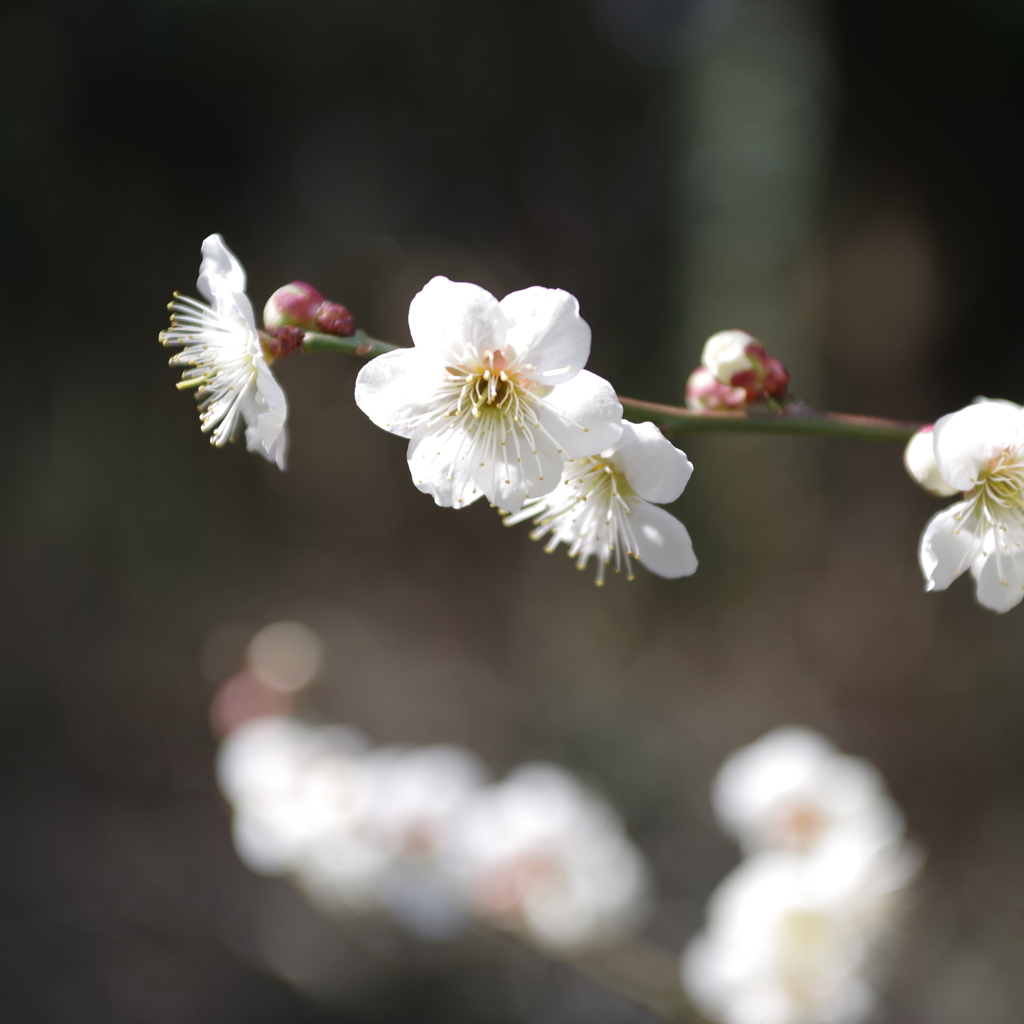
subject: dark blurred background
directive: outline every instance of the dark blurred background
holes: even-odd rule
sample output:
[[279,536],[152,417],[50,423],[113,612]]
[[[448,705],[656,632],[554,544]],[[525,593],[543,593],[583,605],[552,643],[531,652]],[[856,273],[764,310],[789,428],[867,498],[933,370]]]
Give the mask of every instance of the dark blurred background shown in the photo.
[[505,292],[536,283],[572,290],[595,334],[591,366],[627,394],[674,402],[710,331],[746,327],[791,366],[798,395],[843,410],[931,420],[982,393],[1024,401],[1024,317],[1021,312],[1023,5],[1012,0],[155,0],[7,0],[0,22],[0,299],[5,364],[0,717],[0,1022],[484,1021],[568,1024],[649,1019],[572,972],[496,942],[422,947],[372,926],[324,923],[285,884],[251,876],[234,858],[226,807],[215,788],[208,707],[216,685],[239,667],[245,636],[271,619],[301,619],[324,637],[329,662],[308,700],[310,713],[355,724],[380,742],[464,742],[500,773],[528,758],[553,759],[577,771],[616,802],[652,863],[660,898],[648,937],[675,951],[698,926],[706,896],[739,856],[712,824],[707,783],[732,748],[787,720],[807,723],[880,766],[930,858],[878,1018],[894,1024],[1016,1024],[1024,1009],[1024,609],[999,618],[975,606],[969,582],[925,596],[916,562],[917,536],[938,505],[905,479],[897,447],[773,438],[681,438],[697,469],[675,511],[689,526],[702,567],[691,580],[615,579],[603,591],[480,506],[440,510],[409,484],[402,442],[374,428],[353,406],[354,359],[296,355],[278,367],[291,407],[292,464],[284,474],[238,447],[214,451],[156,341],[172,288],[193,293],[203,236],[220,230],[246,266],[257,310],[276,286],[301,277],[350,307],[370,334],[402,343],[409,298],[436,272]]

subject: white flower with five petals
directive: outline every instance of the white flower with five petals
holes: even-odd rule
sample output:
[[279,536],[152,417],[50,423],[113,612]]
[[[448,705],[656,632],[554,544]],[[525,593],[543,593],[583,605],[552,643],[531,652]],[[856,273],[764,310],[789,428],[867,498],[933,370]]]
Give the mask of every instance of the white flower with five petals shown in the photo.
[[938,420],[933,431],[934,458],[939,475],[948,487],[962,492],[964,498],[931,518],[921,538],[919,558],[929,591],[946,589],[955,578],[969,568],[976,581],[978,602],[994,611],[1005,612],[1024,600],[1024,409],[1009,402],[983,400]]
[[243,423],[248,450],[255,451],[284,469],[287,440],[285,426],[287,407],[284,393],[272,374],[262,347],[251,304],[245,292],[246,278],[244,269],[218,233],[204,239],[198,288],[210,305],[176,294],[169,307],[172,313],[170,329],[159,335],[163,345],[184,347],[170,359],[171,365],[187,366],[178,388],[198,388],[202,431],[211,433],[211,443],[220,447],[233,438]]
[[415,347],[391,351],[372,360],[358,373],[355,401],[376,425],[409,439],[408,460],[414,484],[444,507],[464,507],[482,496],[505,510],[517,512],[527,498],[548,494],[558,485],[565,460],[597,453],[616,441],[622,432],[620,405],[610,383],[583,369],[590,350],[590,328],[579,315],[577,299],[562,290],[534,287],[508,294],[501,302],[476,285],[435,277],[414,297],[408,319]]
[[698,565],[686,527],[668,512],[651,504],[675,501],[681,494],[694,468],[685,456],[651,423],[633,424],[624,420],[622,437],[613,445],[599,454],[575,459],[567,464],[563,481],[551,495],[528,502],[518,514],[505,517],[506,526],[533,518],[535,527],[530,536],[536,541],[550,534],[545,550],[550,552],[563,542],[581,570],[592,556],[597,558],[597,585],[603,585],[606,567],[614,560],[616,573],[624,567],[631,580],[633,558],[654,573],[670,579],[692,574]]

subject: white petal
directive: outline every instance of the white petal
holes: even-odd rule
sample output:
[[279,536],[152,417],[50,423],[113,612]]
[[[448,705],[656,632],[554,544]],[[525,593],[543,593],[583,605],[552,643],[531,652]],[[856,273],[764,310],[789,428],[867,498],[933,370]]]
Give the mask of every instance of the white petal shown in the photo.
[[934,451],[939,473],[948,484],[962,491],[970,490],[976,483],[980,472],[987,469],[992,459],[1008,448],[1015,448],[1024,443],[1024,410],[1002,401],[982,401],[943,417],[936,422],[934,430]]
[[904,464],[908,473],[923,489],[937,496],[947,497],[958,493],[958,489],[950,486],[942,479],[936,462],[934,448],[934,433],[932,427],[928,426],[915,432],[904,451]]
[[622,407],[611,385],[601,377],[584,370],[569,381],[556,387],[542,402],[539,417],[541,423],[563,450],[563,458],[567,459],[596,454],[608,448],[620,439],[622,432]]
[[247,421],[246,438],[248,450],[258,452],[284,470],[287,445],[287,433],[285,429],[287,406],[284,392],[263,360],[259,358],[256,362],[255,398],[253,411],[243,408],[243,415]]
[[559,484],[564,463],[549,439],[535,432],[532,441],[520,434],[518,450],[509,435],[504,449],[500,445],[500,435],[491,440],[468,437],[462,432],[455,430],[411,440],[407,455],[412,479],[418,489],[433,496],[437,504],[446,507],[465,507],[485,495],[491,503],[509,512],[518,512],[527,497],[538,497],[548,493]]
[[575,297],[562,290],[536,286],[508,294],[499,305],[508,321],[507,343],[515,352],[517,364],[531,364],[536,370],[527,375],[545,385],[554,385],[570,380],[583,368],[590,354],[591,332],[589,325],[579,316],[579,304]]
[[415,420],[426,412],[432,390],[430,384],[438,365],[415,349],[396,349],[372,359],[360,369],[355,385],[355,401],[359,408],[379,427],[401,436],[409,437],[414,432]]
[[661,503],[674,501],[681,495],[694,469],[683,452],[672,444],[653,423],[634,424],[623,420],[623,435],[611,450],[611,462],[616,469],[625,474],[627,482],[634,491],[647,501]]
[[640,564],[650,571],[667,578],[676,578],[693,574],[698,564],[692,548],[692,543],[684,525],[669,513],[642,500],[633,500],[630,505],[631,511],[629,523],[636,539]]
[[255,330],[255,319],[251,304],[245,293],[246,281],[245,271],[235,255],[228,249],[221,235],[213,234],[205,239],[202,245],[203,258],[197,283],[199,291],[209,300],[216,311],[223,315],[229,315],[233,312],[241,316],[248,326]]
[[928,523],[921,537],[919,553],[919,561],[926,580],[926,591],[945,590],[956,577],[962,574],[970,565],[981,545],[967,518],[967,514],[971,507],[971,502],[959,502],[936,514]]
[[436,276],[411,301],[409,312],[409,325],[415,347],[450,362],[460,363],[469,358],[479,359],[486,350],[498,350],[504,347],[507,326],[505,317],[494,296],[475,284],[451,281],[444,276]]
[[1024,554],[1011,555],[1003,550],[998,557],[994,548],[1002,531],[994,531],[989,534],[984,543],[989,555],[983,559],[979,556],[975,563],[978,567],[976,596],[979,603],[990,610],[1003,613],[1018,605],[1024,597]]

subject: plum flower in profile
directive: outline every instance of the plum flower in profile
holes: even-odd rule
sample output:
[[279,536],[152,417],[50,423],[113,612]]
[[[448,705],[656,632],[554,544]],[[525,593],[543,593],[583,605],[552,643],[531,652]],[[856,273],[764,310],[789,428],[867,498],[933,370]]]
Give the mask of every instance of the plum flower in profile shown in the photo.
[[506,526],[533,519],[535,527],[530,536],[536,540],[549,536],[545,550],[550,552],[563,542],[581,571],[593,555],[597,560],[596,585],[603,586],[606,567],[614,561],[616,573],[625,569],[628,579],[633,579],[633,559],[662,577],[675,578],[692,574],[698,565],[686,527],[669,513],[653,504],[675,501],[681,494],[694,468],[685,456],[650,422],[635,425],[624,420],[621,439],[599,454],[575,459],[567,464],[562,482],[552,494],[528,502],[519,513],[505,517]]
[[558,485],[565,460],[598,453],[620,438],[622,409],[610,383],[583,369],[590,352],[590,328],[579,315],[577,299],[563,290],[534,287],[514,292],[499,301],[481,287],[436,276],[411,300],[409,322],[414,348],[393,350],[372,360],[359,372],[355,390],[356,404],[380,427],[409,439],[408,460],[414,484],[444,507],[463,507],[483,496],[503,509],[517,512],[527,498],[547,494]]
[[247,447],[284,469],[287,440],[285,426],[287,407],[284,393],[272,374],[260,340],[251,304],[245,292],[246,280],[244,269],[218,233],[204,239],[198,289],[210,305],[176,293],[170,305],[171,327],[159,335],[165,346],[183,346],[170,360],[171,365],[186,367],[178,388],[197,388],[202,430],[211,434],[211,443],[220,447],[233,438],[244,424]]
[[1024,599],[1024,409],[1010,402],[982,400],[938,420],[932,433],[934,458],[940,480],[950,489],[961,492],[964,498],[932,517],[921,538],[919,558],[928,591],[945,589],[968,568],[975,579],[978,602],[993,611],[1006,612]]

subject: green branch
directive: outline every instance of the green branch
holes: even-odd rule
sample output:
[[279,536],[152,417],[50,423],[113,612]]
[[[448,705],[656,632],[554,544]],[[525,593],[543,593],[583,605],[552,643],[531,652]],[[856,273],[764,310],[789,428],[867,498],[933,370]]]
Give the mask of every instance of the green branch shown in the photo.
[[357,330],[354,335],[348,337],[312,332],[305,332],[301,348],[307,352],[335,352],[367,358],[371,358],[400,347],[370,337],[361,330]]
[[821,412],[801,403],[794,403],[777,412],[766,411],[746,412],[700,412],[619,396],[628,419],[647,418],[661,426],[667,435],[687,433],[768,433],[868,440],[905,444],[921,424],[850,414]]
[[[857,415],[817,411],[802,403],[793,403],[779,411],[729,412],[700,412],[619,396],[626,416],[633,421],[647,419],[662,427],[667,435],[690,433],[768,433],[868,440],[905,444],[918,428],[918,424]],[[335,352],[366,358],[371,358],[400,347],[372,338],[359,329],[351,338],[308,331],[301,346],[305,352]]]

